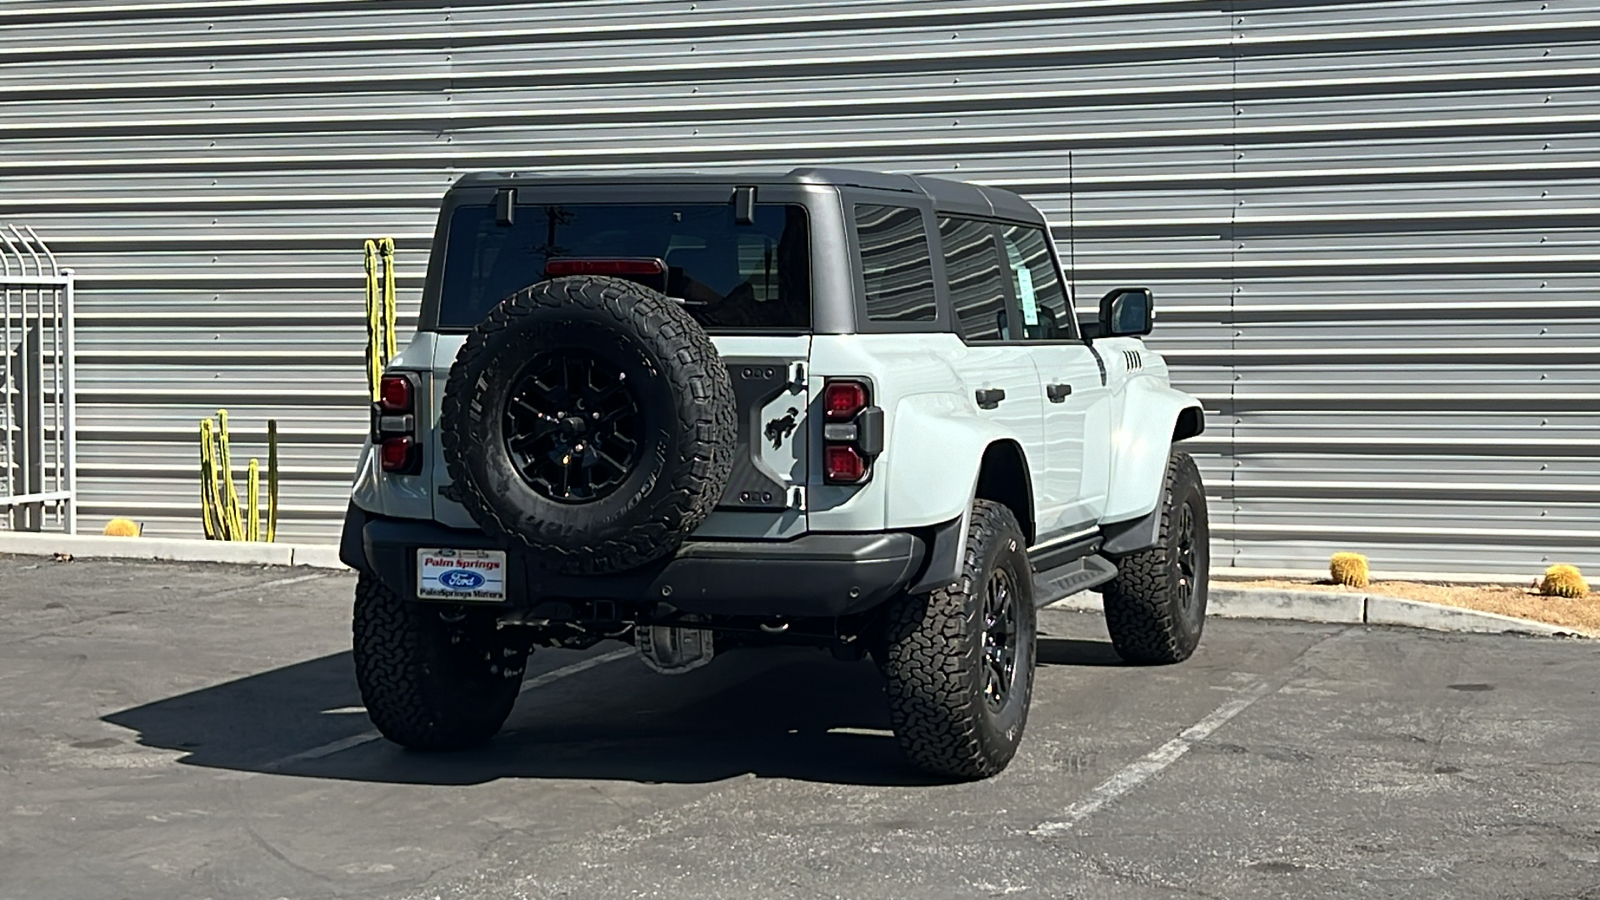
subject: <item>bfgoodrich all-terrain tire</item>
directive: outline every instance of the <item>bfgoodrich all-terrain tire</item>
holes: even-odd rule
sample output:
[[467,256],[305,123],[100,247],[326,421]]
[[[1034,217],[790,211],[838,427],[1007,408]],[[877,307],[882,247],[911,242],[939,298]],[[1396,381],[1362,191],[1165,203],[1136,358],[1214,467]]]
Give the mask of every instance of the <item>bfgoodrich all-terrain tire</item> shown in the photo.
[[480,744],[496,734],[511,711],[520,690],[528,649],[511,643],[515,630],[498,631],[484,612],[443,605],[406,602],[373,577],[363,574],[357,582],[353,627],[353,647],[358,685],[371,721],[385,737],[401,745],[420,750],[455,750]]
[[670,554],[711,511],[727,486],[737,441],[734,395],[729,374],[706,333],[674,300],[644,286],[611,277],[569,277],[535,283],[503,301],[468,336],[453,365],[442,401],[441,446],[456,496],[483,529],[525,547],[540,566],[572,575],[626,571]]
[[919,768],[947,777],[980,778],[997,774],[1009,763],[1021,741],[1030,704],[1036,656],[1036,638],[1031,569],[1026,554],[1024,536],[1011,510],[1001,505],[981,499],[974,504],[962,571],[954,585],[893,600],[886,607],[883,663],[893,728],[907,757]]
[[1117,559],[1118,576],[1103,588],[1104,610],[1108,630],[1117,654],[1127,662],[1145,664],[1168,664],[1186,660],[1197,647],[1203,628],[1207,603],[1209,560],[1209,535],[1206,503],[1199,471],[1189,454],[1173,450],[1166,473],[1157,546]]

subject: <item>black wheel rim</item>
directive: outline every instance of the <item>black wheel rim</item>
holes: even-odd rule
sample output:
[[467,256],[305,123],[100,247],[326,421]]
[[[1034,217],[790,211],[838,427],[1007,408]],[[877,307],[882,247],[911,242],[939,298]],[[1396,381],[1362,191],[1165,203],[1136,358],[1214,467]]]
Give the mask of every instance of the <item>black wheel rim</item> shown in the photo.
[[625,371],[590,354],[577,351],[559,351],[536,355],[518,376],[507,399],[504,417],[504,443],[517,473],[540,495],[561,503],[585,503],[601,499],[617,489],[633,471],[642,451],[642,407]]
[[1197,531],[1194,512],[1190,504],[1185,503],[1180,508],[1174,559],[1177,579],[1176,592],[1180,609],[1186,614],[1191,613],[1195,602],[1196,584],[1198,576]]
[[1016,668],[1017,618],[1013,583],[1009,571],[998,567],[988,578],[985,588],[984,629],[985,699],[991,710],[999,710],[1006,705]]

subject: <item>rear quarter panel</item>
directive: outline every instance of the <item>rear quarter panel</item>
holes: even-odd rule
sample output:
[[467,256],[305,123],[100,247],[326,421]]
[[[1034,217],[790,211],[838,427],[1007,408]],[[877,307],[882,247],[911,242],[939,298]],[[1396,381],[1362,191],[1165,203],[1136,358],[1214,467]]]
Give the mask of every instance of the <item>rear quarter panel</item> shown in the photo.
[[984,449],[992,442],[1015,437],[998,424],[979,415],[968,388],[949,362],[965,349],[957,337],[949,334],[817,335],[812,348],[811,395],[819,399],[827,377],[865,377],[872,385],[872,402],[885,411],[885,450],[874,463],[872,480],[859,488],[823,485],[820,441],[815,444],[809,507],[810,528],[814,531],[896,530],[939,524],[961,516],[970,503]]

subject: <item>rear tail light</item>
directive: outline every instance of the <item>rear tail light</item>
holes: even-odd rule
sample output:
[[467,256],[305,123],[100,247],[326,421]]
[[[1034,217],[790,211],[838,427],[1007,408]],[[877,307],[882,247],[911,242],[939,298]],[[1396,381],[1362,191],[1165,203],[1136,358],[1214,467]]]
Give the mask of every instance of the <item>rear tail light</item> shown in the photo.
[[401,436],[385,437],[380,445],[380,458],[383,470],[390,472],[404,472],[408,466],[415,451],[414,440],[411,436]]
[[827,445],[824,450],[825,458],[825,479],[831,483],[855,484],[864,480],[867,467],[866,461],[857,448],[849,445]]
[[421,452],[416,440],[417,401],[420,383],[418,376],[413,373],[384,374],[380,382],[378,398],[372,405],[372,441],[379,449],[379,460],[383,471],[396,474],[418,474],[421,470]]
[[378,403],[382,411],[390,413],[404,413],[411,412],[413,408],[413,386],[410,378],[403,375],[386,375],[381,379]]
[[823,463],[825,483],[847,485],[862,484],[871,479],[873,460],[883,449],[883,411],[871,404],[870,388],[864,381],[848,379],[826,381],[823,391]]
[[825,417],[831,421],[846,420],[852,418],[867,405],[868,396],[866,386],[857,381],[833,381],[827,383],[824,390],[824,405]]

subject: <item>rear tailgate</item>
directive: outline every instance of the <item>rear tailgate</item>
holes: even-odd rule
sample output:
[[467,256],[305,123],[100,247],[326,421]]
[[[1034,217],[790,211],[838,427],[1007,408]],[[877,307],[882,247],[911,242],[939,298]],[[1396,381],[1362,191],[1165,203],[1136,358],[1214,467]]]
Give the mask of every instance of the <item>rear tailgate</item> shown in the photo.
[[[719,335],[712,338],[729,370],[738,409],[738,445],[729,485],[711,516],[695,531],[696,536],[726,538],[789,538],[806,532],[805,491],[808,468],[808,390],[806,380],[811,338],[804,335],[776,336]],[[446,527],[473,528],[477,527],[462,505],[442,495],[438,489],[451,481],[440,450],[438,424],[445,383],[463,338],[458,335],[440,335],[435,353],[432,377],[422,390],[428,401],[428,470],[432,480],[434,518]]]

